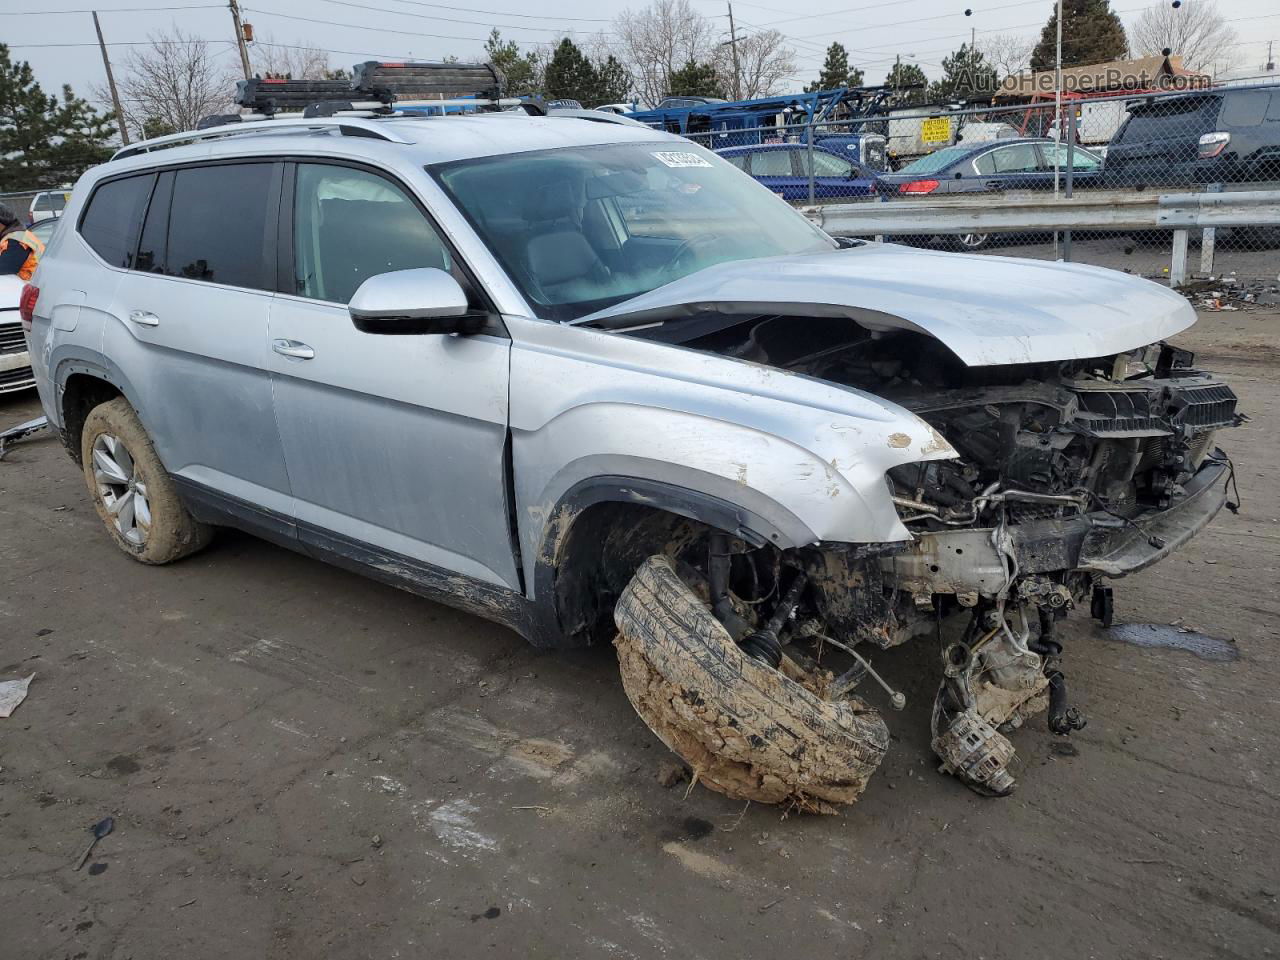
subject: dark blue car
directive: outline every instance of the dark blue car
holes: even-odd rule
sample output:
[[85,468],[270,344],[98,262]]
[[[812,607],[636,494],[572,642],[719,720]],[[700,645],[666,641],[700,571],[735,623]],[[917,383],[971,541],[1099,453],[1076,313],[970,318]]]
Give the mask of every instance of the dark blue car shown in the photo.
[[[787,200],[803,202],[809,200],[809,147],[803,143],[778,143],[723,148],[715,152]],[[838,145],[828,146],[814,144],[812,152],[814,181],[814,197],[818,200],[837,198],[843,199],[871,197],[878,194],[878,181],[875,173],[845,156]]]

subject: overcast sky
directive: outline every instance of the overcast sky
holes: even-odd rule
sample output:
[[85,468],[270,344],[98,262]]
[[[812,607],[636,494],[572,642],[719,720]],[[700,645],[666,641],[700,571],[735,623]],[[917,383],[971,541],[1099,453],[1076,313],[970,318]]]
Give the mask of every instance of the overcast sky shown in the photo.
[[[568,31],[582,38],[611,31],[610,19],[625,8],[643,8],[646,0],[542,0],[542,6],[523,5],[513,0],[373,0],[243,0],[243,18],[253,24],[259,39],[328,49],[333,66],[345,66],[370,58],[438,59],[450,53],[464,59],[478,59],[490,27],[498,27],[504,36],[532,46]],[[850,50],[850,61],[866,70],[866,83],[880,83],[897,53],[920,64],[931,78],[940,74],[940,60],[976,32],[980,46],[984,35],[1006,33],[1035,38],[1052,9],[1053,0],[863,0],[842,4],[828,0],[734,0],[735,25],[743,33],[772,28],[782,31],[798,53],[794,89],[815,78],[827,44],[837,39]],[[5,0],[0,6],[0,39],[9,44],[14,58],[30,61],[41,84],[51,93],[68,82],[84,97],[104,78],[89,11],[75,6],[84,0],[51,0],[42,6],[27,0]],[[238,69],[229,9],[215,0],[103,0],[98,9],[113,61],[121,59],[132,44],[145,44],[150,33],[172,25],[215,42],[229,69]],[[1218,0],[1217,7],[1237,34],[1235,68],[1257,70],[1266,62],[1268,41],[1274,38],[1280,58],[1280,9],[1275,0]],[[695,7],[729,33],[725,0],[692,0]],[[1138,0],[1112,0],[1127,26],[1149,4]]]

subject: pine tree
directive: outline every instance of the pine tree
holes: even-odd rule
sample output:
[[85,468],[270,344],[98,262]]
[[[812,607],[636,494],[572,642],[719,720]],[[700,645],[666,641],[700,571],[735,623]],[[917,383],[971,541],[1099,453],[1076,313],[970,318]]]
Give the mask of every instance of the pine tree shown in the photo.
[[575,100],[584,105],[595,100],[597,85],[596,71],[590,61],[567,36],[557,46],[547,65],[544,83],[547,100]]
[[826,58],[816,81],[805,88],[806,92],[861,86],[864,80],[863,71],[857,68],[850,68],[846,49],[838,42],[833,42],[827,49]]
[[597,106],[601,104],[629,102],[630,97],[631,79],[624,66],[612,55],[608,55],[604,61],[595,63],[595,74],[596,86],[594,94],[590,100],[584,102],[584,106]]
[[696,96],[721,98],[725,96],[724,85],[713,64],[689,60],[683,67],[670,74],[667,93],[672,96]]
[[[1128,55],[1128,43],[1122,22],[1110,6],[1109,0],[1063,0],[1063,26],[1062,67],[1097,64],[1124,58]],[[1051,71],[1055,69],[1056,54],[1057,11],[1055,7],[1032,54],[1030,66],[1036,72]]]
[[499,29],[493,28],[485,44],[485,51],[489,62],[501,71],[505,79],[505,95],[510,96],[528,96],[540,92],[539,88],[540,84],[538,76],[539,61],[537,53],[523,54],[514,40],[502,41]]
[[85,101],[75,96],[69,86],[63,86],[61,99],[46,94],[35,80],[29,62],[12,62],[7,45],[0,44],[0,156],[5,160],[0,166],[0,192],[61,185],[73,181],[87,168],[108,159],[114,129],[109,119],[93,110]]
[[[924,103],[927,97],[927,79],[921,67],[915,64],[898,62],[888,73],[884,82],[886,86],[902,89],[894,98],[896,103],[902,105],[910,105]],[[906,89],[914,86],[917,89]]]
[[957,52],[942,59],[943,77],[928,88],[928,99],[933,102],[990,98],[996,90],[999,78],[996,69],[988,64],[982,52],[963,43]]

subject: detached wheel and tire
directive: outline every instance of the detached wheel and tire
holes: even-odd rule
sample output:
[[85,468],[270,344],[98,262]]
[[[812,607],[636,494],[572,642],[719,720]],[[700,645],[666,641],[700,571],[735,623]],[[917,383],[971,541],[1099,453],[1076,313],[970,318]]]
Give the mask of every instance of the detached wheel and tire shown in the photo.
[[174,485],[160,461],[134,409],[121,397],[95,407],[86,418],[81,438],[81,455],[86,483],[98,513],[118,546],[132,558],[147,564],[166,564],[204,548],[212,537],[212,528],[195,520],[181,503]]
[[951,243],[954,249],[960,252],[976,252],[984,249],[991,244],[991,235],[983,233],[966,233],[951,236]]
[[888,730],[878,712],[858,699],[826,700],[786,675],[744,655],[725,628],[678,574],[667,556],[654,556],[645,561],[620,596],[614,614],[619,633],[615,640],[624,688],[639,716],[661,740],[691,766],[699,782],[731,797],[769,803],[791,802],[806,810],[829,812],[858,798],[888,749]]

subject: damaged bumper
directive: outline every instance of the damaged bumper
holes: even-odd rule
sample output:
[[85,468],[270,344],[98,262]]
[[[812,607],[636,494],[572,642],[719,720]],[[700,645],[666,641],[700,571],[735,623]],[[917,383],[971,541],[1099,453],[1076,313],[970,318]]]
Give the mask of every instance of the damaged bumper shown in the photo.
[[1208,524],[1226,502],[1226,484],[1230,471],[1219,451],[1184,484],[1185,494],[1169,507],[1121,515],[1100,511],[1081,514],[1072,518],[1031,521],[1005,528],[1004,550],[997,547],[997,527],[923,533],[904,551],[883,561],[900,588],[916,594],[999,595],[1009,588],[1015,560],[1017,577],[1077,570],[1117,578],[1146,568],[1181,546]]

